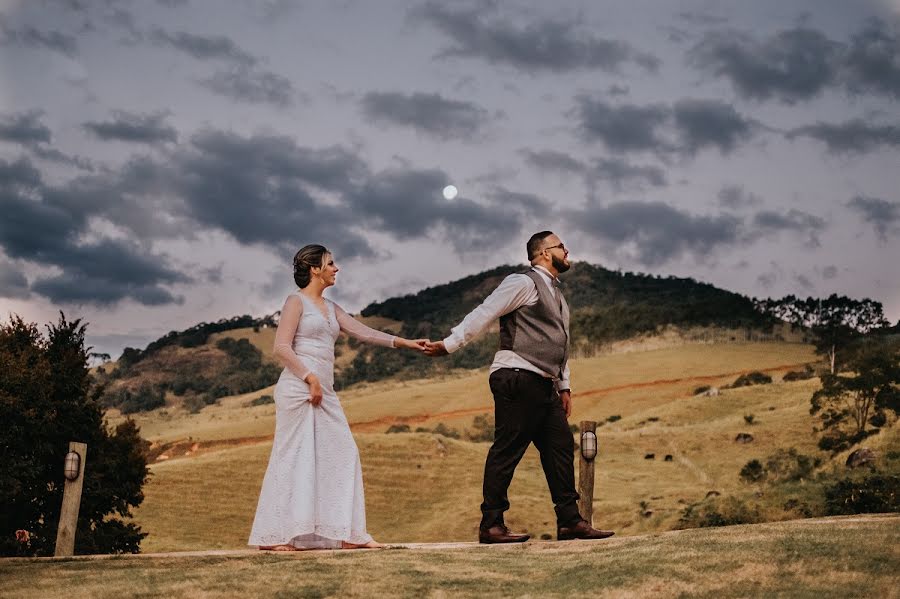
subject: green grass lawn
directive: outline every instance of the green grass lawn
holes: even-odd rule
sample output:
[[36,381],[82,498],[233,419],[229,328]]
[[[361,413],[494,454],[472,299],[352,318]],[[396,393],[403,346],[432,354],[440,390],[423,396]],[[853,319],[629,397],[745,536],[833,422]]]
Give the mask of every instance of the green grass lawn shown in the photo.
[[858,597],[897,598],[900,566],[900,515],[869,515],[670,532],[595,542],[538,542],[502,547],[475,546],[458,549],[395,549],[361,552],[301,552],[286,554],[245,554],[229,557],[146,556],[78,560],[0,560],[0,597],[55,599],[142,597],[238,597],[247,599],[258,597],[561,597],[584,596],[615,597],[809,597],[815,599]]

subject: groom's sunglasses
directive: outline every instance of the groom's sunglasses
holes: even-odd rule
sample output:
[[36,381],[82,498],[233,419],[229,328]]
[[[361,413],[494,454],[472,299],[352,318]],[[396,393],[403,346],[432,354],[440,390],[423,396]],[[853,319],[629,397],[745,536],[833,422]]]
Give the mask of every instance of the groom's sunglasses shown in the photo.
[[559,248],[563,250],[563,251],[567,251],[565,246],[564,243],[561,243],[556,245],[543,248],[545,250],[551,250],[557,248]]

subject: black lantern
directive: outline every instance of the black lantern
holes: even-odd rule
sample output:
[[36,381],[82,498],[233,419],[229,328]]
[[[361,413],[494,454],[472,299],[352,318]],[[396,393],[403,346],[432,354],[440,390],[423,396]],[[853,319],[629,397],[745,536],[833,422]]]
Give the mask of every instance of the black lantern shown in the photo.
[[80,454],[74,451],[69,451],[65,457],[64,466],[64,474],[66,479],[70,481],[76,480],[80,474],[81,458]]
[[586,460],[591,461],[596,457],[597,451],[597,435],[592,431],[586,431],[582,433],[581,440],[581,451],[582,455]]

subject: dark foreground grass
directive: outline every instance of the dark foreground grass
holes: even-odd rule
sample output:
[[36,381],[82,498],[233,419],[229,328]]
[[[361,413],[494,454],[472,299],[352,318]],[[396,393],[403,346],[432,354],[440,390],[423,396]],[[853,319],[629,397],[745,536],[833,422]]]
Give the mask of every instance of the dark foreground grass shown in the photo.
[[674,532],[596,542],[534,543],[511,547],[477,547],[462,549],[396,549],[362,552],[310,552],[283,554],[252,554],[235,557],[130,557],[95,560],[0,560],[0,596],[32,598],[213,597],[344,597],[348,596],[437,597],[575,596],[586,593],[599,596],[710,597],[808,597],[817,599],[855,597],[897,597],[900,580],[900,514],[797,521]]

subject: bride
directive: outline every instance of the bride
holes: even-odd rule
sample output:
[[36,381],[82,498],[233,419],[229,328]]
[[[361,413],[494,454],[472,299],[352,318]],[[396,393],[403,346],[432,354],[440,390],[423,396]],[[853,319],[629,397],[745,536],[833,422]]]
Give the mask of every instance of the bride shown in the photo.
[[323,291],[334,284],[338,270],[329,251],[321,245],[306,245],[294,256],[294,279],[299,289],[286,298],[276,333],[274,352],[285,367],[275,388],[276,426],[274,441],[249,541],[263,550],[289,551],[317,548],[383,548],[366,531],[364,492],[359,453],[333,385],[334,344],[341,330],[362,342],[383,346],[424,351],[426,340],[408,340],[372,329],[354,319],[339,306],[323,297]]

